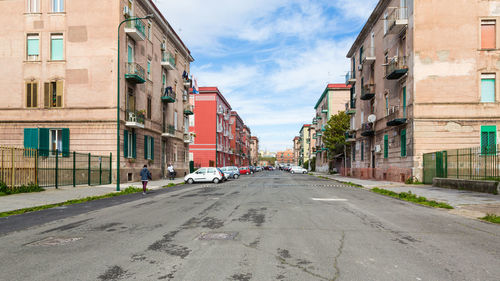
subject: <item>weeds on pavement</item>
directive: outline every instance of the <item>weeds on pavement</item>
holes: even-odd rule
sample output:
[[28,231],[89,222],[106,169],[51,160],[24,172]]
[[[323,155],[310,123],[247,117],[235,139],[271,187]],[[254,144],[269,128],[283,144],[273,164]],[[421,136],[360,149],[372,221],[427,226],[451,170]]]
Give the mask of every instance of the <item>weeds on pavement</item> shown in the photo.
[[422,196],[418,196],[412,193],[410,192],[412,191],[407,192],[397,193],[389,190],[377,188],[373,188],[372,190],[373,192],[385,195],[407,201],[412,202],[419,204],[433,207],[438,208],[453,209],[453,207],[448,204],[442,202],[438,202],[433,200],[429,200],[426,198]]
[[494,223],[500,224],[500,216],[498,216],[494,214],[486,214],[488,215],[479,219],[481,219],[489,222]]
[[46,190],[36,184],[31,183],[31,184],[19,186],[20,187],[9,188],[5,183],[1,182],[0,183],[0,196],[4,196],[14,194],[22,193],[41,192]]

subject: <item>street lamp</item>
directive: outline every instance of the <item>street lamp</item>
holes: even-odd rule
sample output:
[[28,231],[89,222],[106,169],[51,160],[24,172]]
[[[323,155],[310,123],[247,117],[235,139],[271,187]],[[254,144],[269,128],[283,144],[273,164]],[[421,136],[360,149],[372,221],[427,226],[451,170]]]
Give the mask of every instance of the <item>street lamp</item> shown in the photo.
[[121,22],[120,23],[117,29],[118,38],[117,49],[118,56],[117,57],[117,159],[116,163],[117,171],[117,183],[116,190],[120,192],[120,28],[122,24],[129,21],[146,19],[150,19],[154,17],[154,14],[149,14],[144,17],[135,17],[126,19]]

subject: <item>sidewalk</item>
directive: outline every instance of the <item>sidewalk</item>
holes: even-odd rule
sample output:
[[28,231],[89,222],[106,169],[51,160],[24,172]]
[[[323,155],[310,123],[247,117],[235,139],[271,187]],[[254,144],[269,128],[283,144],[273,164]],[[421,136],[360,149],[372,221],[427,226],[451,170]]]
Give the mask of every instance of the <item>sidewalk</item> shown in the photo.
[[454,207],[454,209],[449,212],[473,218],[483,217],[488,213],[500,215],[500,195],[496,195],[462,190],[449,189],[436,187],[429,185],[412,185],[396,182],[356,179],[358,178],[345,177],[338,175],[332,175],[321,173],[312,173],[316,176],[321,176],[342,182],[349,182],[360,185],[367,189],[371,189],[377,187],[393,191],[398,193],[411,191],[414,194],[425,197],[428,199],[446,203]]
[[[69,186],[59,187],[59,189],[55,189],[54,187],[45,188],[46,190],[42,192],[28,193],[24,193],[5,196],[0,196],[0,212],[4,212],[26,208],[59,203],[75,199],[79,199],[87,197],[103,195],[116,192],[116,184],[108,184],[110,185],[92,186],[83,185],[75,187]],[[174,180],[164,180],[150,181],[148,184],[148,190],[152,190],[159,189],[171,183],[177,184],[183,182],[183,178],[177,178]],[[121,191],[131,186],[143,189],[142,188],[142,182],[136,182],[132,183],[121,183]]]

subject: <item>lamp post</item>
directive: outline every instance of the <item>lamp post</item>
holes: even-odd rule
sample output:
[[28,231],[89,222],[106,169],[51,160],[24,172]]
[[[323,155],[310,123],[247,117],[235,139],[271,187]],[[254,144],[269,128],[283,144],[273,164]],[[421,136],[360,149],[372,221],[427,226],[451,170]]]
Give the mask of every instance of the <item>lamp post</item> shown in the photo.
[[149,19],[154,17],[153,14],[149,14],[144,17],[135,17],[126,19],[121,21],[117,29],[118,38],[117,49],[117,106],[117,159],[116,163],[117,171],[117,183],[116,190],[120,192],[120,28],[123,23],[135,20]]

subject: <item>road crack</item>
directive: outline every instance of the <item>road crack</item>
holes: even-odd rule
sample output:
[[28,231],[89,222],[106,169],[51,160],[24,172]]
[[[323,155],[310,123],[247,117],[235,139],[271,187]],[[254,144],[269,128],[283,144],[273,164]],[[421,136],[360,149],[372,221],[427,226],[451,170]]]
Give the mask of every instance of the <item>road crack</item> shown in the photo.
[[340,276],[340,270],[338,266],[338,260],[339,258],[342,254],[344,246],[345,240],[345,231],[342,231],[342,235],[340,241],[340,246],[339,244],[338,252],[334,259],[333,265],[335,270],[335,274],[332,280],[332,281],[336,281]]

